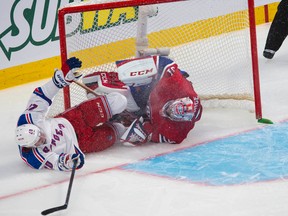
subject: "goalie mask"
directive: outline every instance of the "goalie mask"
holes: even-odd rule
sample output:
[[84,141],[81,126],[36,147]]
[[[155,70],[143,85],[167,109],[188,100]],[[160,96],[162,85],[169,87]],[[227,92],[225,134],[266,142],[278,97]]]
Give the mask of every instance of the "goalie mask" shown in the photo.
[[194,115],[194,106],[193,101],[188,97],[184,97],[186,98],[181,98],[174,100],[169,101],[165,104],[160,112],[161,115],[170,119],[173,121],[191,121]]
[[41,129],[36,126],[32,124],[25,124],[16,128],[16,144],[22,147],[35,147],[40,145],[44,143],[45,142],[45,138],[44,134],[41,130]]

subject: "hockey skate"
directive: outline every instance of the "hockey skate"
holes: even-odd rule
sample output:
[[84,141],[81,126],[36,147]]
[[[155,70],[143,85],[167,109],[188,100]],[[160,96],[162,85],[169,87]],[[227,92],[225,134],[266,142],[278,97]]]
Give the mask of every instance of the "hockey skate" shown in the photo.
[[122,136],[120,140],[123,145],[128,146],[135,146],[146,142],[147,140],[147,134],[144,129],[143,126],[143,119],[141,116],[139,119],[135,119]]

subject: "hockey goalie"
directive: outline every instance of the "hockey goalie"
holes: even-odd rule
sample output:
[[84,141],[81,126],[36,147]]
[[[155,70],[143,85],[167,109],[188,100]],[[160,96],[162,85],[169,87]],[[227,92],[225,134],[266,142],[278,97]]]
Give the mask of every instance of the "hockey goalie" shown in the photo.
[[[125,145],[130,145],[134,146],[148,142],[180,144],[186,138],[188,134],[194,127],[195,123],[201,119],[202,109],[201,103],[199,98],[193,87],[192,83],[187,79],[188,73],[179,69],[177,64],[168,57],[160,56],[150,56],[140,58],[118,61],[116,62],[117,72],[95,72],[85,76],[82,80],[84,84],[93,89],[96,94],[101,95],[116,92],[120,93],[127,98],[127,104],[126,111],[113,118],[126,125],[130,122],[125,133],[121,136],[121,142]],[[88,97],[92,97],[92,94],[88,93]]]

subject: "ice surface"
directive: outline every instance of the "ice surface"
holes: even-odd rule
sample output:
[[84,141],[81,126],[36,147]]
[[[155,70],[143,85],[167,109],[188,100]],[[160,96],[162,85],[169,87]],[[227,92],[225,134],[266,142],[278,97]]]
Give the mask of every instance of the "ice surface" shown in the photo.
[[[208,109],[204,111],[202,119],[181,145],[154,144],[133,148],[116,145],[103,152],[87,155],[85,167],[81,171],[77,169],[68,209],[52,215],[86,216],[90,215],[113,216],[209,216],[213,215],[230,216],[281,216],[288,215],[288,181],[283,178],[276,180],[250,184],[227,186],[212,186],[151,175],[122,169],[121,166],[147,158],[173,152],[180,149],[211,142],[220,138],[266,126],[256,122],[254,114],[243,110]],[[17,147],[14,143],[14,130],[18,116],[23,110],[31,93],[35,87],[47,82],[44,80],[0,91],[1,105],[1,140],[0,191],[0,216],[10,215],[33,216],[48,208],[64,204],[70,173],[45,170],[33,170],[20,160]],[[270,24],[265,24],[257,27],[263,116],[276,122],[288,121],[288,45],[287,40],[271,61],[261,56]],[[257,137],[250,137],[250,139],[257,139]]]

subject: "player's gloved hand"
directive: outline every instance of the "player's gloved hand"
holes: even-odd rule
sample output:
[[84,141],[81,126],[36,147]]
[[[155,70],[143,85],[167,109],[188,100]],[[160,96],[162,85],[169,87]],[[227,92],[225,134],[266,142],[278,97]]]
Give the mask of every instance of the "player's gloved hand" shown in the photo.
[[77,160],[76,169],[78,169],[82,168],[85,162],[84,160],[84,156],[83,154],[79,154],[75,153],[73,154],[69,154],[61,153],[58,160],[58,166],[59,170],[64,171],[68,171],[72,170],[73,166],[75,160]]
[[140,119],[135,119],[132,123],[127,129],[123,135],[121,136],[120,141],[123,145],[128,146],[136,146],[147,142],[149,138],[147,133],[143,126],[143,117],[138,118]]
[[74,81],[78,80],[78,79],[83,75],[76,70],[79,70],[81,68],[82,64],[82,63],[79,59],[75,57],[70,57],[72,58],[67,59],[65,64],[63,65],[62,66],[61,70],[56,69],[52,78],[52,79],[54,83],[58,88],[62,88],[69,85]]

